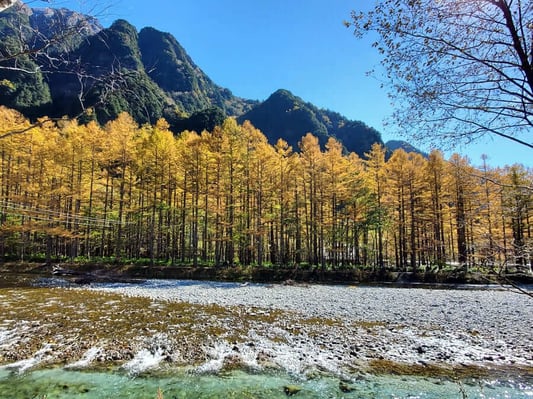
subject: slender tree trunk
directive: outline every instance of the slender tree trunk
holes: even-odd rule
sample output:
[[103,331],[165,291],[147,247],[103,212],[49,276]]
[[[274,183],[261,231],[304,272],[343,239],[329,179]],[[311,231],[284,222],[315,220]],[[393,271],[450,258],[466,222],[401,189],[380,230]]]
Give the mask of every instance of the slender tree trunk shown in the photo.
[[457,186],[456,207],[456,218],[457,240],[458,256],[458,260],[461,265],[466,265],[468,260],[467,253],[466,228],[466,218],[465,211],[464,194],[462,186]]

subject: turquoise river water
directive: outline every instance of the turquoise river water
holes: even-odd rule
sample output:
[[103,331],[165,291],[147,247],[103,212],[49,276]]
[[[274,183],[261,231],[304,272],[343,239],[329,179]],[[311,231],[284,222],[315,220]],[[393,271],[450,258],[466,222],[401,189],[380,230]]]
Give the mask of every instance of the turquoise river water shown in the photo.
[[301,390],[292,396],[298,398],[384,398],[441,399],[454,398],[533,398],[533,387],[531,383],[509,380],[505,382],[482,380],[452,381],[453,380],[397,376],[366,376],[358,381],[344,385],[336,378],[325,376],[304,380],[281,373],[263,374],[249,374],[241,371],[219,374],[204,374],[178,373],[162,375],[146,375],[133,377],[125,373],[109,372],[70,371],[60,368],[55,368],[16,374],[4,369],[0,371],[0,398],[12,399],[23,398],[55,399],[72,398],[157,398],[158,389],[164,398],[255,398],[259,399],[282,398],[290,396],[290,392],[285,392],[290,386]]

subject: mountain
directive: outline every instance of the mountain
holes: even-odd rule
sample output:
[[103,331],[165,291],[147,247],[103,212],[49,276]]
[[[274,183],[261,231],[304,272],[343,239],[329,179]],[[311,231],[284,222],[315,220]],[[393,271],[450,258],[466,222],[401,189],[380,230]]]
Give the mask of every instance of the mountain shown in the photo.
[[[374,142],[382,143],[380,133],[362,122],[349,120],[336,112],[320,109],[285,90],[277,90],[264,103],[235,97],[230,90],[216,85],[193,61],[185,50],[171,34],[148,27],[138,30],[127,21],[119,19],[108,28],[103,28],[95,19],[64,9],[31,9],[20,3],[0,13],[0,104],[19,110],[31,118],[43,115],[58,117],[79,115],[88,106],[95,110],[88,115],[102,123],[115,118],[120,112],[127,111],[139,123],[152,123],[165,116],[175,134],[185,130],[210,130],[228,116],[237,116],[239,122],[249,120],[266,135],[272,144],[282,137],[297,151],[299,141],[308,131],[318,137],[323,147],[331,136],[342,142],[346,150],[363,156]],[[22,48],[24,44],[32,44],[28,52],[15,57],[1,57]],[[26,38],[25,43],[21,43],[20,37]]]
[[[230,91],[217,86],[193,62],[174,37],[167,33],[160,32],[152,28],[144,28],[139,32],[125,20],[117,20],[109,27],[88,38],[69,56],[85,67],[84,74],[89,77],[83,85],[90,88],[84,97],[89,104],[95,103],[109,92],[106,104],[100,104],[95,107],[98,119],[103,122],[114,118],[122,111],[127,111],[140,123],[153,123],[161,117],[165,117],[172,126],[180,123],[180,115],[188,115],[218,107],[227,116],[249,109],[254,102],[241,99],[232,95]],[[81,111],[80,104],[77,100],[80,90],[80,82],[78,76],[65,72],[52,74],[50,81],[52,97],[59,109],[73,115]]]
[[385,143],[385,146],[388,153],[392,154],[395,150],[402,149],[407,153],[412,152],[420,154],[425,157],[427,158],[428,154],[415,147],[409,143],[401,140],[390,140]]
[[[74,49],[83,41],[85,37],[93,35],[104,29],[96,18],[89,16],[64,8],[54,9],[56,8],[36,8],[30,9],[25,6],[28,11],[30,25],[39,36],[46,38],[62,38],[54,42],[54,47],[56,50],[67,51]],[[77,34],[69,34],[65,35],[65,30],[70,31],[75,31]]]
[[7,28],[11,29],[13,33],[23,33],[27,43],[36,48],[43,44],[43,39],[54,39],[52,43],[46,43],[55,49],[71,50],[81,43],[85,37],[95,34],[103,28],[97,19],[65,8],[31,8],[19,0],[16,0],[13,5],[0,13],[0,27],[3,29]]
[[[16,63],[24,65],[24,71],[13,69],[15,60],[10,57],[0,58],[0,104],[19,110],[31,117],[47,114],[56,117],[64,115],[76,116],[86,107],[94,107],[94,116],[102,123],[116,117],[121,111],[127,111],[140,123],[148,122],[152,123],[164,116],[171,124],[195,126],[209,114],[208,120],[216,119],[217,113],[213,108],[220,108],[226,116],[236,116],[250,109],[257,102],[234,97],[230,90],[217,86],[192,60],[172,35],[147,27],[138,32],[136,28],[124,20],[117,20],[108,28],[104,29],[92,18],[64,9],[31,9],[19,3],[0,14],[0,54],[12,54],[23,45],[32,45],[27,55],[17,56]],[[45,46],[62,33],[61,46]],[[199,113],[203,114],[189,123],[185,119]],[[26,37],[24,43],[17,41],[19,37]],[[18,27],[23,27],[24,35],[20,34]]]
[[31,118],[47,114],[53,113],[54,107],[52,95],[47,79],[52,66],[65,63],[64,55],[78,47],[85,38],[95,34],[102,29],[97,20],[64,8],[60,9],[32,9],[17,0],[13,5],[0,13],[0,104],[19,110]]
[[233,116],[239,115],[251,108],[256,102],[233,96],[230,90],[218,86],[195,64],[185,50],[171,34],[159,31],[148,26],[140,31],[138,41],[144,67],[151,79],[185,112],[191,113],[214,106],[220,108],[226,115]]
[[[140,49],[138,45],[138,34],[135,28],[125,20],[117,20],[108,28],[88,37],[73,51],[67,54],[70,62],[64,64],[47,77],[57,117],[62,114],[75,115],[82,111],[82,106],[94,106],[98,120],[104,122],[113,119],[122,111],[127,111],[140,123],[153,123],[163,115],[164,108],[171,103],[166,94],[147,74],[142,63]],[[72,65],[76,66],[76,73],[71,73]],[[100,102],[103,97],[106,102]]]
[[322,147],[326,144],[329,137],[333,137],[342,142],[347,152],[355,152],[360,156],[369,151],[372,144],[376,142],[383,144],[380,133],[376,130],[359,121],[351,121],[336,112],[320,109],[310,103],[304,101],[287,90],[278,90],[266,100],[238,118],[239,123],[248,120],[265,134],[271,143],[275,143],[279,138],[283,138],[294,150],[298,150],[298,143],[305,134],[311,133],[317,137]]

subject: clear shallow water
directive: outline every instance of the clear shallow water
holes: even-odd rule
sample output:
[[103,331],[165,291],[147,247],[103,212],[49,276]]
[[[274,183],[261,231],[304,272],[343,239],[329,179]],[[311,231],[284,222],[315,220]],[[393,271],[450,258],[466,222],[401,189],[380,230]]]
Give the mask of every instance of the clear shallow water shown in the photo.
[[259,399],[286,398],[285,387],[293,385],[301,389],[293,398],[334,398],[385,399],[398,398],[441,399],[466,397],[471,398],[533,398],[533,386],[529,383],[508,382],[504,384],[488,381],[467,381],[460,383],[455,381],[401,376],[368,376],[346,384],[352,392],[342,392],[339,379],[331,377],[318,377],[314,379],[300,380],[282,373],[264,374],[249,374],[241,371],[237,371],[220,375],[206,374],[201,375],[181,372],[162,376],[152,375],[133,377],[125,373],[109,372],[72,371],[58,368],[17,374],[0,368],[0,399],[37,398],[57,399],[70,398],[156,398],[160,388],[164,398],[254,398]]

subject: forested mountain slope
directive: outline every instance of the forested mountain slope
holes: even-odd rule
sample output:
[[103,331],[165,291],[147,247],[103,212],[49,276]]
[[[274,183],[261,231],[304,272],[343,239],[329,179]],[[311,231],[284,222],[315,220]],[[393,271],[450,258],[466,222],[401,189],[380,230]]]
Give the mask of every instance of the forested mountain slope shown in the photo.
[[[97,119],[102,123],[115,118],[122,110],[130,113],[139,123],[153,122],[162,117],[181,126],[188,123],[183,120],[197,112],[213,113],[212,108],[217,107],[227,116],[235,116],[247,111],[257,102],[236,97],[228,90],[217,85],[196,65],[172,35],[148,27],[139,31],[126,20],[117,20],[108,28],[104,29],[92,18],[64,9],[32,9],[19,4],[0,13],[0,104],[16,109],[31,117],[46,115],[57,117],[65,115],[76,116],[86,108],[94,108]],[[29,46],[28,51],[16,57],[10,56],[23,46]],[[54,47],[48,44],[53,42],[70,44]],[[81,29],[77,25],[91,27]]]
[[[126,20],[117,20],[109,28],[103,28],[96,19],[65,9],[32,9],[20,3],[0,13],[0,100],[0,104],[20,111],[31,119],[45,115],[55,117],[83,115],[82,122],[95,118],[101,123],[114,119],[125,110],[139,123],[154,123],[163,116],[168,122],[172,131],[177,134],[184,130],[210,130],[229,116],[237,116],[240,123],[249,120],[263,132],[273,145],[281,137],[298,152],[301,138],[309,132],[318,137],[322,147],[330,136],[342,142],[345,151],[364,155],[374,143],[383,143],[379,132],[360,121],[352,121],[333,111],[320,109],[285,90],[278,90],[263,102],[244,99],[233,95],[229,89],[218,86],[197,66],[173,35],[147,26],[139,31]],[[26,46],[29,50],[15,57],[9,55]]]
[[287,90],[278,90],[265,101],[237,119],[241,122],[248,120],[265,134],[271,143],[275,143],[280,138],[284,139],[294,150],[298,150],[298,144],[303,136],[307,133],[311,133],[318,138],[321,145],[325,145],[329,137],[333,137],[340,141],[348,152],[355,152],[361,156],[370,150],[372,144],[377,143],[383,144],[380,133],[376,130],[359,121],[351,121],[335,112],[324,110],[304,101]]

